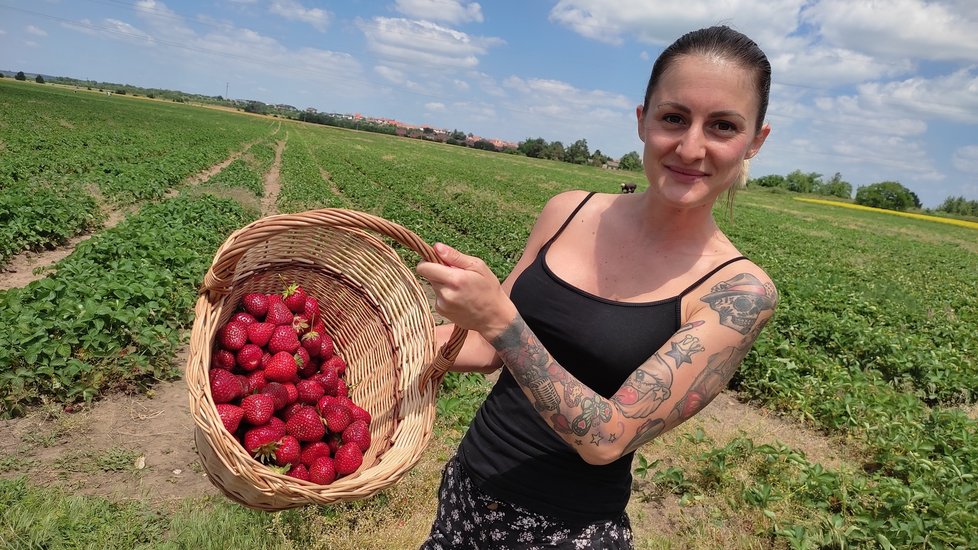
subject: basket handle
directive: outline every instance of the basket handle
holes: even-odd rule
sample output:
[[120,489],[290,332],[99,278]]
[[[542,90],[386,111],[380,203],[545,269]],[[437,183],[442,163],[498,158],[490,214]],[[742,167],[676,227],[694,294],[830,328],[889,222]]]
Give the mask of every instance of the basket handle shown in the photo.
[[[412,231],[398,224],[377,216],[353,210],[334,208],[324,208],[293,214],[283,214],[264,217],[232,233],[219,249],[204,279],[200,292],[219,295],[227,294],[230,290],[236,266],[247,250],[279,233],[302,227],[315,226],[327,226],[370,230],[387,236],[418,253],[426,261],[445,264],[428,244]],[[420,376],[419,389],[423,392],[429,381],[434,381],[436,387],[453,364],[464,342],[467,330],[456,326],[449,339],[439,350],[435,358]]]

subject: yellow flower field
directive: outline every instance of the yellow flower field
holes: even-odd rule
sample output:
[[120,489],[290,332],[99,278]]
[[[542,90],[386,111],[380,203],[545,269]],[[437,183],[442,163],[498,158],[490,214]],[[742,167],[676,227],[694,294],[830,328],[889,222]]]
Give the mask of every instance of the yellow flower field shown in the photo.
[[973,222],[964,220],[914,213],[897,211],[877,208],[831,200],[827,200],[806,198],[795,198],[799,201],[837,206],[854,209],[872,211],[911,218],[933,221],[977,229],[978,229],[978,222]]

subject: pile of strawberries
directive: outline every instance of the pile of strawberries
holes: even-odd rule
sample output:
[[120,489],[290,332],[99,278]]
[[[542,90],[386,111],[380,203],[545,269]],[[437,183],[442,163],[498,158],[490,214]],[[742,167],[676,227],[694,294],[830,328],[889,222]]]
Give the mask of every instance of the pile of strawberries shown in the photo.
[[335,348],[322,320],[318,299],[296,284],[291,284],[280,294],[251,293],[244,296],[239,309],[229,321],[217,331],[209,375],[211,393],[225,428],[237,438],[247,452],[261,462],[293,477],[324,485],[358,470],[370,445],[370,414],[351,400],[345,376],[347,365]]

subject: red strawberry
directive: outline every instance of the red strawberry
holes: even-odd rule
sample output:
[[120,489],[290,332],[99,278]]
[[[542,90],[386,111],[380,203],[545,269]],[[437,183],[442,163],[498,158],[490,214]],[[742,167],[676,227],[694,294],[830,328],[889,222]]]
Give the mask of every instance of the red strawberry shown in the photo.
[[271,395],[273,398],[276,410],[279,410],[285,407],[289,404],[289,393],[281,383],[277,382],[268,382],[264,388],[260,390],[260,393]]
[[346,382],[343,378],[338,378],[337,385],[336,396],[344,396],[344,397],[349,395],[349,390],[348,386]]
[[271,395],[258,393],[245,396],[241,402],[241,407],[244,412],[244,416],[247,421],[254,426],[263,425],[269,422],[275,411],[275,400]]
[[267,380],[277,382],[288,382],[294,379],[297,374],[297,363],[291,352],[281,351],[274,354],[268,362],[264,369],[265,377]]
[[274,329],[271,337],[268,343],[268,351],[273,354],[283,351],[293,355],[301,345],[294,330],[290,326],[280,325]]
[[236,365],[235,354],[229,350],[219,349],[214,352],[212,358],[212,362],[211,364],[212,368],[217,368],[227,370],[232,370]]
[[293,415],[297,411],[307,405],[299,402],[295,402],[286,406],[281,412],[280,417],[287,422]]
[[347,365],[344,359],[338,355],[333,355],[327,359],[323,363],[323,371],[327,368],[335,368],[339,376],[343,377],[347,368]]
[[291,325],[293,318],[293,314],[285,304],[280,301],[270,301],[267,314],[264,320],[265,322],[277,325]]
[[296,284],[289,285],[282,294],[284,304],[294,313],[302,312],[308,295],[300,285]]
[[363,455],[356,443],[343,443],[336,452],[334,458],[334,466],[338,476],[342,476],[354,473],[362,465]]
[[280,437],[286,435],[285,424],[279,417],[273,416],[266,425],[267,426],[274,429],[278,431]]
[[318,400],[316,407],[321,416],[323,415],[323,411],[327,409],[331,405],[335,404],[336,398],[327,394]]
[[323,408],[322,419],[326,421],[326,426],[330,432],[337,433],[342,433],[345,428],[352,422],[352,414],[348,407],[336,403],[332,403]]
[[[308,379],[318,374],[319,372],[319,361],[312,358],[307,358],[298,368],[298,376],[303,379]],[[302,355],[297,352],[296,356],[301,357]]]
[[235,357],[237,365],[243,370],[249,372],[256,370],[260,366],[261,358],[264,353],[258,345],[250,343],[244,345],[237,353]]
[[326,395],[335,396],[336,394],[339,378],[334,368],[323,368],[321,372],[311,377],[322,384]]
[[310,323],[308,319],[304,313],[300,313],[293,316],[292,327],[297,335],[301,335],[307,332],[310,328]]
[[277,427],[268,425],[253,428],[245,432],[243,442],[245,450],[254,457],[262,461],[273,457],[280,441],[284,434],[280,433]]
[[248,341],[258,346],[263,347],[267,345],[274,331],[276,325],[264,322],[257,322],[247,326]]
[[267,295],[260,293],[249,293],[244,296],[242,302],[243,308],[254,317],[259,319],[265,316],[267,312],[269,303]]
[[218,342],[222,348],[232,351],[237,351],[247,343],[247,325],[239,321],[230,321],[218,330]]
[[217,412],[225,428],[229,433],[234,434],[237,430],[244,413],[243,409],[235,405],[227,403],[216,404]]
[[297,479],[308,481],[310,480],[309,476],[309,472],[306,466],[302,464],[294,464],[286,474],[287,475]]
[[340,434],[331,434],[326,437],[326,442],[329,448],[331,457],[335,454],[342,442]]
[[287,404],[291,404],[298,401],[298,391],[294,383],[289,382],[282,384],[286,391],[288,396]]
[[240,397],[242,393],[242,386],[237,377],[228,370],[220,369],[211,369],[209,372],[209,380],[212,397],[216,404],[228,403]]
[[310,379],[300,380],[296,385],[298,392],[298,401],[310,405],[315,405],[321,397],[323,397],[325,393],[323,386],[317,381]]
[[315,330],[311,330],[303,335],[300,341],[302,348],[306,350],[311,357],[319,357],[322,350],[323,339],[322,334]]
[[275,453],[275,463],[279,466],[298,464],[300,456],[301,448],[299,440],[290,435],[284,435],[281,439]]
[[306,349],[300,346],[295,353],[296,362],[300,369],[312,363],[311,357]]
[[332,459],[327,456],[318,458],[309,466],[309,481],[321,485],[326,485],[331,483],[336,479],[337,473]]
[[307,295],[302,310],[311,323],[314,323],[320,319],[320,309],[318,299],[313,296]]
[[370,413],[363,408],[357,405],[350,406],[352,416],[355,421],[359,420],[364,422],[369,425],[371,418]]
[[246,377],[248,381],[247,386],[246,393],[259,393],[266,386],[267,382],[263,370],[255,370]]
[[300,462],[308,467],[315,461],[315,459],[322,456],[329,457],[331,453],[329,446],[324,441],[316,441],[303,446],[300,456]]
[[355,420],[348,425],[342,432],[342,441],[345,443],[355,443],[362,453],[366,453],[370,446],[371,440],[371,435],[367,423],[361,420]]
[[305,407],[296,411],[286,423],[286,430],[288,434],[294,436],[300,441],[309,442],[321,440],[325,434],[326,430],[321,418],[313,407]]
[[236,312],[232,317],[231,321],[238,321],[248,325],[252,324],[256,322],[256,318],[250,314],[246,312]]

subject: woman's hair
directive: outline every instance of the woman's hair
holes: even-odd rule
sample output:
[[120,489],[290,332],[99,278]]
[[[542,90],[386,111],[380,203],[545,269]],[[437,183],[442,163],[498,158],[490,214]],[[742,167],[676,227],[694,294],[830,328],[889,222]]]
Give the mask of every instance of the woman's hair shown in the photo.
[[682,55],[701,55],[731,61],[754,73],[754,82],[759,108],[755,131],[760,131],[764,121],[768,104],[771,81],[771,66],[765,54],[754,41],[741,33],[726,26],[715,26],[690,32],[682,36],[664,50],[654,64],[645,95],[643,111],[648,110],[650,98],[665,71]]

